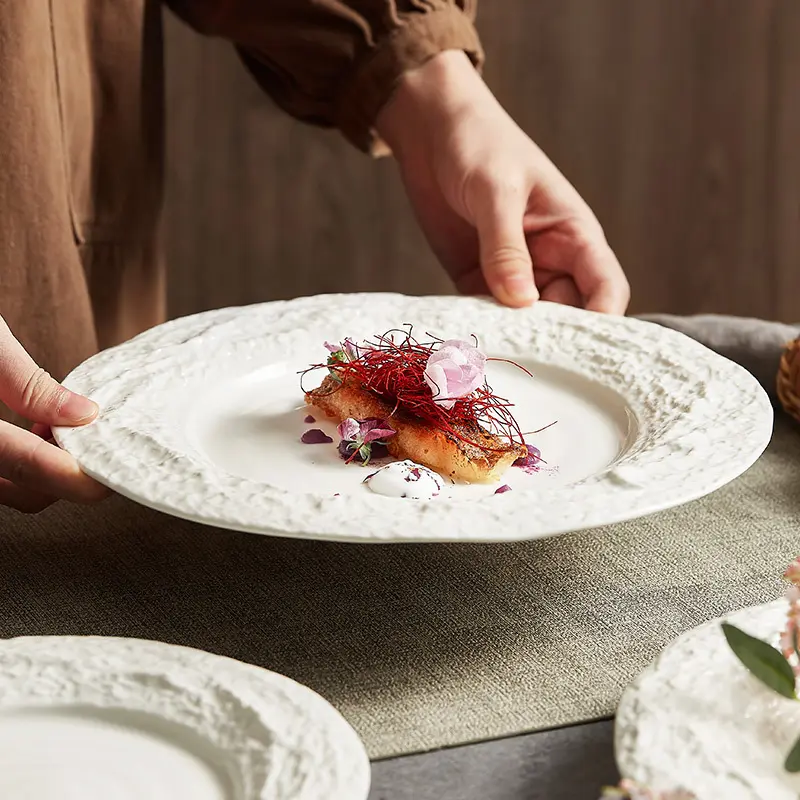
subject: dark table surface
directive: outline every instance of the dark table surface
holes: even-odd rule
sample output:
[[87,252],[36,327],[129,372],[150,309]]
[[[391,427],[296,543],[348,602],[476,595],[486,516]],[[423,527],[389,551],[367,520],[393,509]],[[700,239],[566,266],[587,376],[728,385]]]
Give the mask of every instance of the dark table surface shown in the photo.
[[614,785],[619,779],[613,755],[613,720],[604,720],[590,723],[375,762],[372,771],[372,788],[368,800],[598,800],[603,785]]

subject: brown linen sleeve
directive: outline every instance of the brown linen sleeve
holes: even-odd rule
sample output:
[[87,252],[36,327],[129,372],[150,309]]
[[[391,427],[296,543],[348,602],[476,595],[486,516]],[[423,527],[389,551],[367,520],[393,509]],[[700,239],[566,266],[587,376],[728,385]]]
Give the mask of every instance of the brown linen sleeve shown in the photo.
[[474,23],[477,0],[166,0],[174,12],[199,32],[228,39],[236,45],[241,57],[259,84],[284,111],[303,121],[320,126],[337,127],[358,148],[377,155],[382,151],[373,128],[375,117],[390,96],[400,76],[446,50],[463,50],[479,69],[484,58]]

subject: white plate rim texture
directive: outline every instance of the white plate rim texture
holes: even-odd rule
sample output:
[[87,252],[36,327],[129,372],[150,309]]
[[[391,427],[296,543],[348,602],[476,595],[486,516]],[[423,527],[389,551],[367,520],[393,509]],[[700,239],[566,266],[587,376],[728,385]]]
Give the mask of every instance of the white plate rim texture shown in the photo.
[[23,636],[0,641],[0,713],[57,710],[87,714],[112,711],[144,714],[190,730],[223,756],[235,773],[231,782],[237,800],[316,800],[323,796],[330,800],[366,800],[370,783],[370,766],[365,747],[352,727],[328,701],[307,687],[287,677],[256,666],[194,648],[135,638],[88,636]]
[[614,745],[617,764],[622,776],[661,791],[682,787],[694,792],[699,800],[797,800],[800,781],[783,770],[783,762],[800,733],[800,704],[777,695],[752,676],[729,649],[720,625],[724,620],[776,647],[787,616],[788,602],[784,599],[742,609],[699,625],[676,638],[635,678],[622,695],[615,719]]
[[[415,297],[393,294],[322,295],[212,311],[171,321],[87,360],[69,375],[64,385],[99,402],[101,417],[86,427],[55,429],[56,441],[75,457],[84,471],[124,496],[175,516],[228,529],[283,536],[357,542],[492,542],[534,539],[629,520],[695,500],[727,484],[751,466],[766,448],[772,433],[773,411],[767,394],[749,372],[679,332],[633,318],[603,315],[542,301],[527,309],[510,309],[483,298]],[[486,353],[533,359],[598,382],[622,396],[637,419],[638,436],[626,453],[605,472],[571,485],[532,491],[516,491],[468,502],[439,497],[429,503],[386,498],[365,491],[359,499],[293,492],[232,475],[185,452],[176,452],[167,421],[127,400],[138,392],[213,382],[217,363],[251,361],[256,365],[312,341],[341,340],[357,327],[380,333],[406,323],[441,336],[477,334]],[[368,520],[370,524],[353,525],[353,519]]]

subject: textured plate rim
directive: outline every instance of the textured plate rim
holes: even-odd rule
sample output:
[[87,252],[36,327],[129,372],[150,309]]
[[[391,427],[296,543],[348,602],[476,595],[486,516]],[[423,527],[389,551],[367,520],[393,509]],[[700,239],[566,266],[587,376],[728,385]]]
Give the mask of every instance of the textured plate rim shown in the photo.
[[[214,680],[235,696],[240,685],[255,710],[268,718],[273,709],[256,689],[277,688],[288,690],[295,705],[300,704],[314,716],[316,723],[323,717],[330,732],[329,741],[334,743],[339,754],[346,753],[355,772],[347,775],[358,784],[347,786],[358,793],[355,797],[366,800],[371,782],[371,765],[365,746],[356,732],[339,710],[313,689],[289,677],[259,666],[197,648],[143,638],[89,635],[24,635],[0,640],[0,688],[5,681],[2,670],[4,658],[16,656],[33,660],[51,657],[63,662],[74,662],[70,652],[75,648],[84,656],[88,648],[100,657],[121,663],[126,670],[146,672],[150,667],[159,671],[173,667],[183,672],[188,668]],[[7,697],[0,692],[0,712],[6,708],[19,708],[19,704],[7,704]],[[130,648],[135,648],[136,657],[131,661]],[[38,708],[49,704],[36,703]],[[258,800],[251,796],[243,800]]]
[[[386,517],[385,498],[369,497],[358,501],[365,514],[382,514],[380,529],[365,535],[344,522],[353,516],[327,498],[311,495],[292,495],[307,498],[302,515],[294,514],[288,494],[242,480],[231,481],[264,503],[258,522],[240,517],[246,504],[233,488],[230,497],[214,497],[215,506],[198,498],[153,496],[167,490],[144,483],[144,476],[111,470],[104,459],[113,458],[112,448],[103,443],[98,421],[80,429],[55,428],[56,441],[75,456],[84,471],[121,495],[162,512],[196,522],[245,532],[346,542],[410,542],[453,541],[494,542],[541,538],[635,519],[689,502],[714,491],[744,473],[762,454],[772,435],[773,413],[769,399],[752,374],[677,331],[633,318],[608,316],[541,302],[529,309],[510,310],[484,299],[445,297],[411,297],[393,294],[323,295],[205,312],[165,323],[124,344],[90,358],[69,375],[64,385],[102,401],[100,387],[92,382],[95,365],[105,366],[133,352],[155,352],[165,337],[180,347],[192,341],[179,335],[183,328],[196,330],[204,337],[213,326],[235,324],[245,318],[279,326],[302,315],[338,307],[359,308],[375,303],[386,308],[419,309],[422,316],[481,315],[506,328],[503,333],[513,346],[521,326],[532,337],[542,325],[560,326],[566,331],[582,329],[585,345],[605,336],[607,351],[623,354],[614,337],[628,344],[639,336],[658,343],[668,369],[696,370],[712,376],[715,389],[728,388],[743,404],[730,404],[712,417],[708,408],[700,415],[692,406],[684,419],[707,437],[705,452],[693,457],[694,445],[681,457],[695,468],[694,478],[660,490],[629,484],[623,472],[612,470],[596,479],[545,492],[517,492],[491,497],[491,503],[455,503],[438,500],[428,504],[403,502]],[[704,458],[721,449],[714,469],[701,468]],[[553,351],[555,359],[540,359],[564,367],[564,351]],[[587,497],[594,500],[594,508],[582,512]],[[597,497],[604,492],[615,502],[604,503]],[[444,531],[440,521],[445,513],[448,523]]]

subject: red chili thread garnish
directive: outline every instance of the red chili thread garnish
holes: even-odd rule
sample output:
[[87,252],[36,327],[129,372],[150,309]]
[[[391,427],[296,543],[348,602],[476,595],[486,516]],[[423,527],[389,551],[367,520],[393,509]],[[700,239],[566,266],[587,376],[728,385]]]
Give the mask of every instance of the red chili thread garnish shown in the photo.
[[[490,433],[514,443],[525,445],[524,435],[510,410],[514,405],[508,400],[496,395],[487,382],[468,396],[458,399],[452,409],[446,409],[436,403],[430,388],[423,378],[428,360],[442,340],[431,336],[429,342],[416,340],[409,325],[404,329],[394,329],[376,337],[365,345],[358,345],[356,359],[313,365],[301,373],[303,377],[309,372],[326,369],[342,383],[352,383],[372,393],[393,407],[390,416],[402,412],[424,421],[428,426],[473,446],[484,452],[495,452],[503,449],[467,439],[462,431],[477,424]],[[530,376],[529,371],[512,361],[505,359],[487,359],[505,362],[517,367]]]
[[557,424],[557,420],[556,420],[536,430],[535,431],[525,432],[525,436],[538,434],[544,431]]
[[533,374],[527,369],[523,366],[509,359],[493,357],[488,357],[487,361],[491,362],[506,363],[512,365],[526,373],[529,377],[533,378]]

